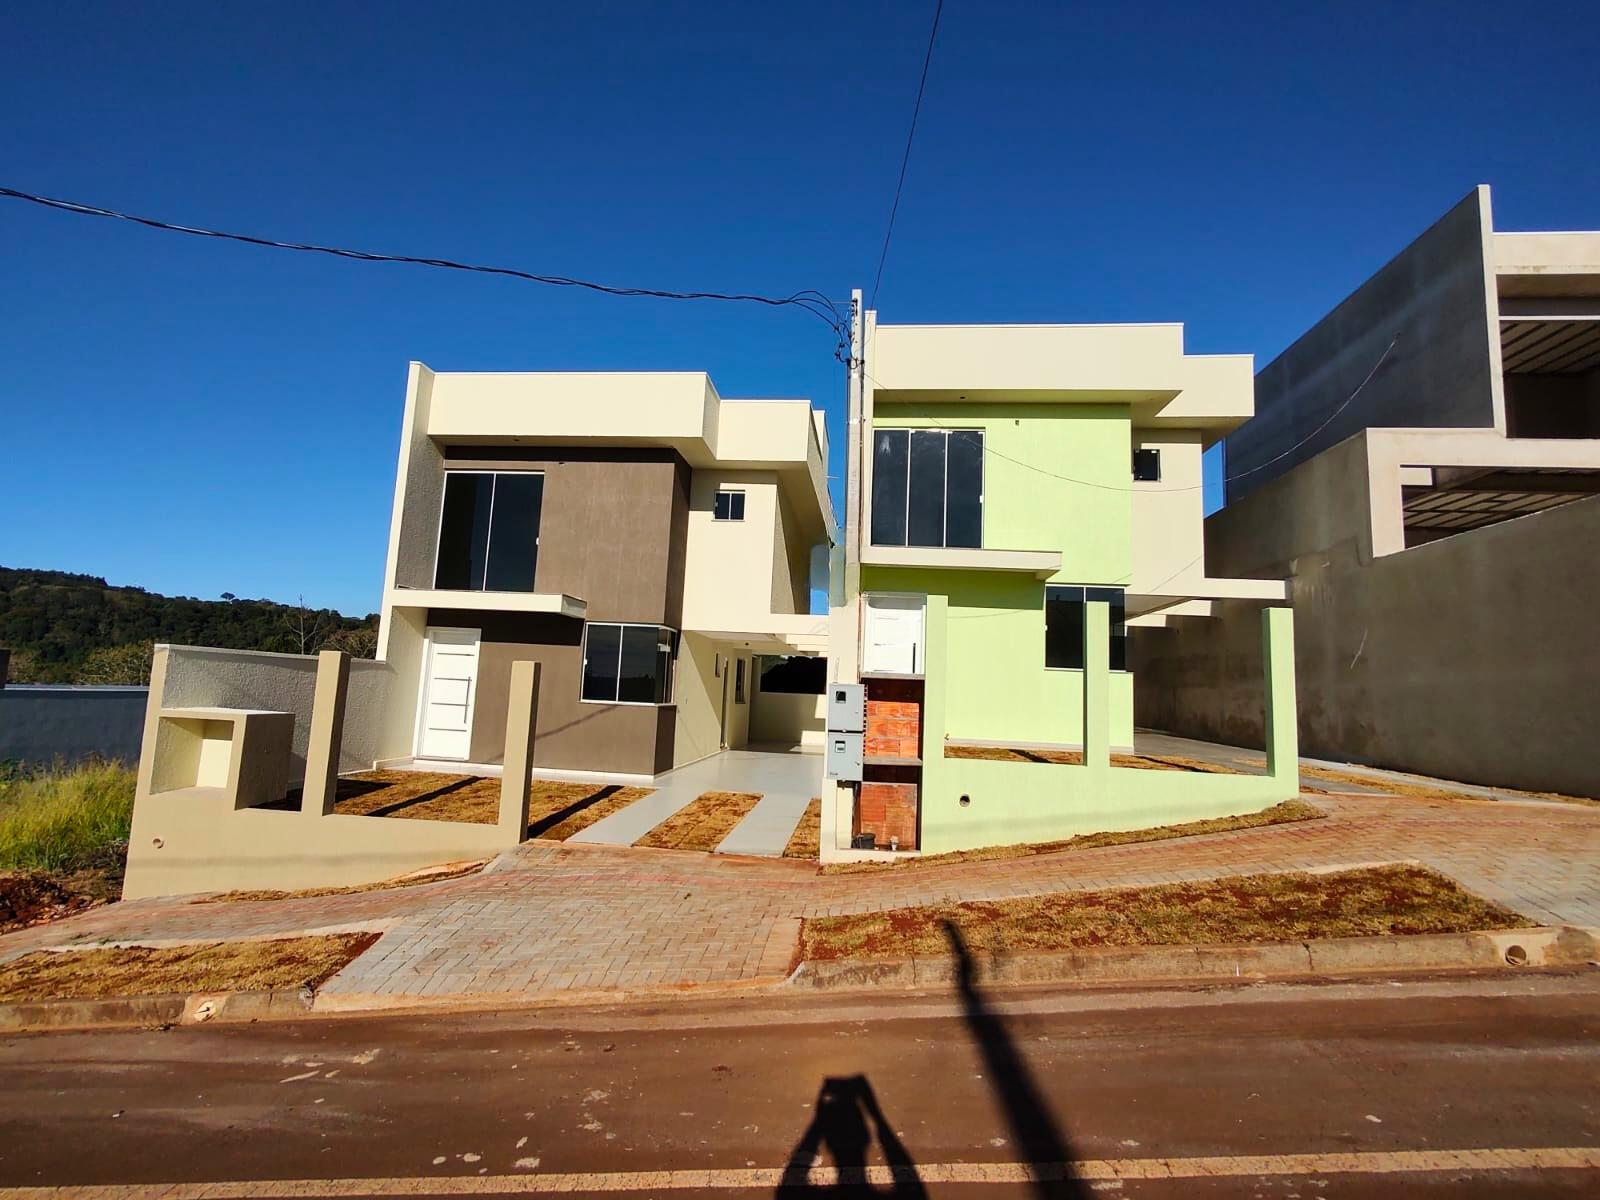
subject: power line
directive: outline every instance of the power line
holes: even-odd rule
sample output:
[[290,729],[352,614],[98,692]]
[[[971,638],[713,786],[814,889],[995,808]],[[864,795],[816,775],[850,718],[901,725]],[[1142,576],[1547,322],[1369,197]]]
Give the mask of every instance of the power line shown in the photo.
[[938,0],[933,19],[904,153],[879,262],[868,307],[876,308],[876,300],[892,235],[895,219],[900,201],[925,88],[944,0]]
[[540,274],[509,267],[467,263],[441,258],[389,254],[309,243],[289,242],[252,235],[181,224],[87,204],[34,194],[0,185],[0,195],[68,213],[121,220],[159,230],[277,249],[320,254],[360,261],[396,263],[507,277],[550,286],[577,288],[619,297],[644,297],[672,300],[701,300],[750,303],[773,307],[796,307],[822,319],[843,342],[848,340],[848,319],[835,303],[816,289],[804,289],[786,297],[704,291],[681,291],[612,285],[570,277]]
[[[1219,483],[1229,483],[1252,475],[1286,458],[1313,440],[1335,420],[1359,395],[1376,374],[1399,342],[1397,334],[1356,389],[1343,401],[1310,433],[1271,459],[1235,474],[1223,476]],[[1046,477],[1101,490],[1123,493],[1174,494],[1205,490],[1205,483],[1172,487],[1148,486],[1136,488],[1110,484],[1063,475],[1011,456],[990,447],[986,437],[983,452]],[[916,428],[954,432],[958,427],[938,424],[916,426]],[[877,387],[883,387],[880,381],[863,370],[863,374]]]

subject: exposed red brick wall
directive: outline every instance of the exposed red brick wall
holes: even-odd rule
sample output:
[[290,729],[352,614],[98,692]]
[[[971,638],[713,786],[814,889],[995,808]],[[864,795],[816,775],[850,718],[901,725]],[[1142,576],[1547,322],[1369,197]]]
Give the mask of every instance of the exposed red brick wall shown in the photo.
[[899,849],[917,849],[918,784],[868,781],[861,783],[857,809],[859,832],[875,834],[877,848],[888,849],[892,838],[898,838]]
[[866,724],[864,742],[864,754],[869,757],[886,756],[908,758],[917,758],[920,754],[920,724],[921,706],[918,702],[893,700],[877,700],[869,698],[866,705]]

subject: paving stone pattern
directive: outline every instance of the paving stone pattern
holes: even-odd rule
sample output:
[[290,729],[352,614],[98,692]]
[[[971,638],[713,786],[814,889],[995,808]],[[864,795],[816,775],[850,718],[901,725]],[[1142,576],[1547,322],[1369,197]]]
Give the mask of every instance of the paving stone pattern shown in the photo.
[[1331,813],[1328,819],[1198,837],[1000,861],[826,876],[804,862],[534,841],[506,855],[484,874],[394,891],[270,902],[199,904],[172,899],[129,902],[0,937],[0,961],[40,947],[99,942],[255,937],[357,927],[384,930],[381,941],[323,990],[352,1003],[431,997],[547,996],[662,986],[763,984],[790,970],[800,917],[933,902],[1018,896],[1065,890],[1210,878],[1235,873],[1327,868],[1407,860],[1420,861],[1541,923],[1600,926],[1600,809],[1560,804],[1419,801],[1405,798],[1339,795],[1314,798]]

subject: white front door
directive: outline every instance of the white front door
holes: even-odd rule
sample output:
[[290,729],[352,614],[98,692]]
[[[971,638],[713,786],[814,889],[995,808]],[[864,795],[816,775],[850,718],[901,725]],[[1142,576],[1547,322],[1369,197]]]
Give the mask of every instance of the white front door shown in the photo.
[[466,760],[469,756],[479,654],[480,631],[472,629],[428,627],[419,711],[417,755],[424,758]]
[[867,595],[862,667],[863,673],[921,674],[924,670],[924,598],[920,596],[898,595]]

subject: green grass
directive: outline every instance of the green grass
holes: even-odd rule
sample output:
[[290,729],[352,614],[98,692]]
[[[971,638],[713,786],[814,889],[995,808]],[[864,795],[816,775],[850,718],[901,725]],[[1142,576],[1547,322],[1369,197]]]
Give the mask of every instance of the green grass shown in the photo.
[[129,835],[134,796],[135,772],[117,761],[48,770],[29,777],[0,780],[0,870],[64,872],[102,865],[109,852],[119,854]]

